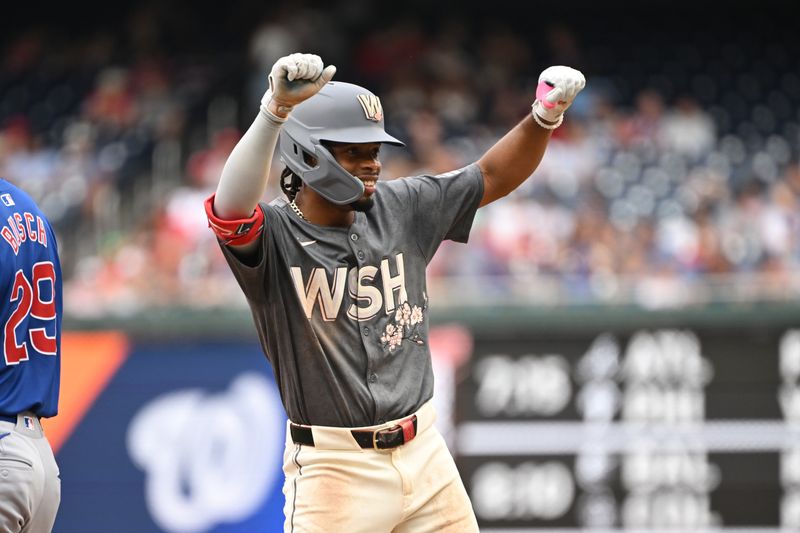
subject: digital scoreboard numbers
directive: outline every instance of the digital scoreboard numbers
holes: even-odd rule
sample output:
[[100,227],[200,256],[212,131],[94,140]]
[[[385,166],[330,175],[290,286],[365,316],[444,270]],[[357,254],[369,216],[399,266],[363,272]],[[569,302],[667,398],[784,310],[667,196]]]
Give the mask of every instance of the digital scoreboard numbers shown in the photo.
[[800,329],[742,327],[548,333],[531,332],[502,339],[477,336],[471,365],[457,389],[458,423],[454,450],[483,532],[596,529],[760,531],[800,529]]

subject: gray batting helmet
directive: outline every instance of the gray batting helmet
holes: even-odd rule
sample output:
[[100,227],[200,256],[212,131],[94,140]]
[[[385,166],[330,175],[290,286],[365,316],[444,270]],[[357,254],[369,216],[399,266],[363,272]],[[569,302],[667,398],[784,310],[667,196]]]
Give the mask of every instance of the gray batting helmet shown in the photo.
[[[359,199],[364,193],[364,184],[344,169],[321,143],[327,141],[346,143],[367,143],[378,142],[401,146],[405,145],[385,132],[382,106],[378,97],[363,87],[343,82],[328,82],[317,94],[296,106],[283,126],[279,138],[279,150],[281,161],[309,186],[326,199],[336,204],[347,205]],[[318,164],[312,168],[304,159],[304,152],[314,157]]]

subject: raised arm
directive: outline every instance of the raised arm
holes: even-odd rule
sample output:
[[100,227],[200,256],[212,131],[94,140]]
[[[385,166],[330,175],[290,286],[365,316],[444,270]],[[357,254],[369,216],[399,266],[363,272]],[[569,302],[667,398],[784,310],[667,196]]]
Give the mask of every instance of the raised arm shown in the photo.
[[529,177],[538,166],[544,154],[553,130],[562,124],[564,112],[571,104],[577,94],[585,85],[585,78],[580,71],[564,66],[553,66],[546,69],[541,73],[531,114],[525,118],[485,153],[477,163],[483,174],[484,180],[484,192],[480,207],[509,194]]
[[224,166],[216,192],[205,201],[205,208],[210,227],[220,241],[241,258],[250,257],[257,251],[258,236],[263,232],[264,217],[263,212],[256,208],[266,188],[270,166],[281,128],[294,106],[316,94],[334,75],[337,68],[331,65],[324,68],[321,58],[317,55],[296,53],[279,59],[272,68],[269,77],[269,88],[262,98],[259,113],[245,134],[232,151]]
[[259,114],[231,153],[223,169],[213,202],[213,213],[221,219],[234,220],[250,217],[266,189],[269,170],[281,127],[294,106],[316,94],[334,75],[337,68],[331,65],[324,68],[321,58],[317,55],[296,53],[279,59],[272,68],[269,77],[269,88],[262,98]]

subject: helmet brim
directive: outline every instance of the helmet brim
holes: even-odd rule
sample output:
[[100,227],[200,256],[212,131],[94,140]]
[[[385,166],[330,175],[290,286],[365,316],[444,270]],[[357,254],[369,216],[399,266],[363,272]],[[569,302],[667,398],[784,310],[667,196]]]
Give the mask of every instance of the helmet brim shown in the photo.
[[387,133],[373,126],[367,126],[363,127],[356,127],[337,129],[326,128],[323,135],[318,136],[313,133],[309,136],[313,141],[320,142],[324,141],[342,143],[385,143],[401,147],[405,146],[405,144]]

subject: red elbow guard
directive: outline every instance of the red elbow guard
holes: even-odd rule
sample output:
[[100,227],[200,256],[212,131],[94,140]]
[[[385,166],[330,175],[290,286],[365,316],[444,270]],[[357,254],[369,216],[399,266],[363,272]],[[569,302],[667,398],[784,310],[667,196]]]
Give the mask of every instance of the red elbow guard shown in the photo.
[[209,226],[223,245],[242,245],[250,243],[260,236],[264,227],[264,213],[258,206],[251,217],[245,219],[229,220],[223,220],[216,216],[213,211],[215,193],[205,200],[205,209],[208,220]]

